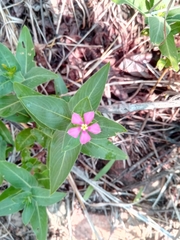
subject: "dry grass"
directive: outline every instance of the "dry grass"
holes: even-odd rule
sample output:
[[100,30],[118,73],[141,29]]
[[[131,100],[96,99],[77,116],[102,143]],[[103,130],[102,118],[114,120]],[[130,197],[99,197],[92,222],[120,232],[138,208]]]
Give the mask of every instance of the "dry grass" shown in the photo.
[[[120,123],[127,128],[128,133],[111,138],[113,143],[126,151],[129,157],[127,161],[117,161],[108,173],[97,182],[91,180],[106,163],[100,159],[90,159],[84,156],[80,156],[67,181],[62,188],[68,192],[67,185],[70,189],[69,199],[72,203],[66,201],[69,236],[73,236],[71,225],[71,212],[73,207],[75,194],[93,232],[97,239],[102,239],[93,225],[89,216],[88,211],[106,210],[111,217],[120,223],[119,227],[126,224],[121,217],[122,212],[128,212],[129,219],[133,215],[140,225],[141,221],[145,222],[144,231],[147,226],[153,227],[146,234],[146,239],[179,239],[179,222],[180,218],[179,211],[180,158],[179,137],[180,132],[179,121],[180,117],[179,106],[180,75],[171,71],[160,72],[154,67],[158,57],[158,52],[151,45],[148,37],[141,36],[141,31],[145,25],[143,17],[129,7],[116,5],[109,0],[93,1],[78,0],[50,1],[12,1],[6,0],[0,2],[0,41],[6,44],[14,53],[20,30],[23,24],[27,25],[31,31],[36,49],[36,61],[38,65],[60,73],[69,88],[69,95],[73,95],[83,82],[104,64],[110,61],[111,67],[109,78],[99,110],[106,116]],[[88,201],[84,201],[82,195],[89,184],[93,186],[95,191]],[[41,86],[40,91],[46,94],[51,94],[54,90],[52,82]],[[17,239],[7,230],[3,239]],[[142,194],[137,201],[134,201],[141,188]],[[12,126],[11,130],[16,132],[16,127]],[[116,228],[117,224],[112,226]]]

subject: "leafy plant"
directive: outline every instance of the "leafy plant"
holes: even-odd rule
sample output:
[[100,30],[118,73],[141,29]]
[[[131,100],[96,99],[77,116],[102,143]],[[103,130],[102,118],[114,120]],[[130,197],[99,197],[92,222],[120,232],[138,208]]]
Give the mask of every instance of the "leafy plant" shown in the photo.
[[[115,160],[121,160],[126,159],[126,155],[121,150],[108,140],[109,137],[114,135],[118,132],[126,132],[125,128],[119,124],[102,116],[97,110],[103,93],[105,84],[107,80],[109,68],[109,64],[107,64],[85,82],[72,98],[63,98],[58,95],[67,93],[67,89],[62,79],[59,75],[45,69],[35,66],[34,57],[35,53],[33,43],[27,26],[22,28],[15,56],[4,45],[0,44],[0,138],[0,182],[4,181],[8,182],[8,188],[4,190],[0,196],[0,216],[14,213],[22,209],[22,219],[24,224],[30,224],[38,240],[46,240],[48,223],[46,209],[47,206],[62,200],[66,193],[57,191],[60,187],[67,177],[80,153],[99,158],[112,161],[98,176],[102,176],[110,167]],[[53,79],[57,96],[44,96],[34,89],[39,85],[48,81]],[[31,157],[31,150],[35,144],[40,146],[47,154],[46,162],[42,163],[36,156]],[[18,134],[12,136],[7,126],[8,121],[15,123],[22,123],[26,124],[27,128],[20,128]],[[13,162],[9,162],[15,151],[19,151],[20,161],[15,159]],[[28,128],[27,122],[33,123],[34,128]],[[88,195],[93,191],[90,188]]]
[[145,0],[143,1],[139,0],[133,1],[135,0],[111,0],[118,4],[127,4],[139,11],[139,12],[145,16],[146,21],[148,29],[144,32],[149,33],[151,44],[158,46],[161,52],[162,56],[158,62],[157,67],[161,70],[164,68],[170,67],[177,72],[179,69],[180,56],[179,51],[175,44],[175,40],[174,36],[180,32],[180,6],[174,7],[170,7],[174,1],[164,0],[158,1],[160,0]]

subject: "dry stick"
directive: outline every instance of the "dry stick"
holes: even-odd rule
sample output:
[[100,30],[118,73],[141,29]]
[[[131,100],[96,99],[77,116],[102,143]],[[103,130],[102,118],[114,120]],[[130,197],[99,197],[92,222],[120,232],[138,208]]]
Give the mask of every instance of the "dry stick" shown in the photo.
[[98,109],[100,112],[108,114],[108,113],[119,114],[124,114],[130,112],[144,110],[152,110],[156,109],[169,108],[180,107],[180,100],[176,100],[172,101],[171,100],[167,101],[161,101],[153,102],[137,103],[133,104],[129,103],[124,103],[126,102],[122,101],[118,104],[113,104],[110,106],[100,106]]
[[168,71],[170,69],[168,68],[167,67],[159,78],[154,86],[150,91],[149,94],[146,99],[148,99],[150,95],[152,95],[154,92],[157,86],[163,78]]

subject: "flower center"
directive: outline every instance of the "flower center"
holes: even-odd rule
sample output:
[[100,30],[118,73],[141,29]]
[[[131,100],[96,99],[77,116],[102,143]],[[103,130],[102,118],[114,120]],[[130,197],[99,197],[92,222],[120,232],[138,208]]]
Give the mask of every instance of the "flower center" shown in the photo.
[[88,127],[87,124],[82,124],[81,127],[82,130],[85,131],[89,128]]

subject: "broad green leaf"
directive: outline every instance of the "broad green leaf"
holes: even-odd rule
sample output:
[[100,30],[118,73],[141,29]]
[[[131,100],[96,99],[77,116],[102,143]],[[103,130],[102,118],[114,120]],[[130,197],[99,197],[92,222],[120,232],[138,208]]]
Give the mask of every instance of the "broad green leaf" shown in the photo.
[[0,159],[5,160],[6,158],[6,152],[7,144],[5,140],[0,136]]
[[28,190],[32,188],[33,186],[37,186],[38,184],[35,178],[29,172],[24,169],[19,167],[16,165],[15,164],[4,161],[0,161],[0,172],[3,176],[3,178],[16,188],[19,188],[24,190]]
[[14,90],[18,98],[29,96],[37,96],[37,95],[41,96],[41,94],[35,91],[28,87],[23,85],[24,84],[19,83],[15,82],[17,83],[14,83]]
[[70,100],[69,102],[69,106],[72,111],[76,105],[82,100],[85,98],[88,98],[92,107],[93,110],[95,111],[99,105],[104,89],[107,79],[110,66],[111,65],[107,64],[100,69],[100,70],[87,80],[85,84],[82,85],[82,86]]
[[37,202],[38,206],[48,206],[60,201],[64,198],[66,194],[61,192],[56,192],[52,194],[51,195],[50,190],[39,187],[33,187],[32,189],[33,199]]
[[150,30],[149,28],[150,38],[152,43],[158,45],[162,43],[166,38],[170,32],[171,30],[170,26],[167,23],[163,17],[160,17],[152,16],[148,18],[149,26]]
[[[97,173],[93,180],[96,181],[98,180],[107,173],[115,162],[117,160],[112,160],[110,161],[100,170],[98,174]],[[92,186],[88,186],[88,187],[85,192],[84,197],[85,202],[87,200],[88,200],[94,189]]]
[[26,108],[33,118],[36,118],[39,122],[48,127],[52,129],[57,129],[62,130],[66,129],[67,125],[69,124],[71,115],[69,110],[68,105],[64,100],[57,98],[49,96],[39,95],[35,96],[29,96],[20,98],[20,101],[23,105]]
[[[171,24],[171,33],[174,35],[180,33],[180,23],[178,22],[174,22],[176,23]],[[179,18],[180,20],[180,15]]]
[[25,110],[23,110],[21,111],[16,113],[16,114],[6,117],[6,120],[8,120],[12,122],[23,123],[31,122],[32,120],[30,116],[29,116]]
[[8,69],[10,69],[15,68],[15,69],[17,72],[21,70],[20,67],[20,66],[16,59],[9,49],[2,44],[0,42],[0,69],[5,73],[7,72],[8,74]]
[[50,146],[48,158],[48,165],[50,173],[50,189],[51,193],[55,192],[61,185],[64,182],[72,168],[80,152],[81,146],[82,145],[79,145],[73,149],[65,151],[63,151],[62,145],[64,138],[64,136],[65,132],[56,130],[55,132]]
[[10,214],[12,214],[19,211],[23,209],[23,205],[25,205],[21,202],[17,202],[17,203],[12,200],[11,197],[9,197],[1,201],[0,202],[0,216],[6,216]]
[[170,61],[173,69],[176,71],[180,70],[179,69],[178,62],[178,54],[177,49],[175,44],[173,35],[170,33],[167,37],[165,41],[164,41],[162,45],[159,46],[160,50],[162,54],[163,55],[167,57]]
[[35,234],[38,240],[46,240],[47,238],[48,222],[48,217],[46,211],[46,207],[38,206],[36,202],[35,205],[35,210],[32,217],[30,221],[30,223]]
[[116,133],[126,132],[126,130],[122,125],[111,120],[102,116],[100,116],[96,114],[95,119],[100,126],[101,130],[101,133],[96,135],[91,134],[92,138],[106,138],[116,135]]
[[24,76],[29,70],[35,66],[34,58],[35,54],[34,46],[32,40],[30,33],[27,27],[25,26],[24,26],[20,34],[20,35],[17,48],[16,51],[16,58],[18,61],[21,67],[21,71]]
[[2,121],[0,119],[0,134],[7,143],[9,143],[13,145],[14,143],[10,132]]
[[8,96],[0,97],[0,117],[5,118],[10,116],[16,113],[21,111],[23,108],[20,102],[15,95],[10,95]]
[[25,205],[22,213],[22,221],[24,225],[27,225],[30,221],[34,213],[35,209],[34,203],[32,200],[32,203],[28,204]]
[[27,147],[29,147],[34,144],[35,140],[34,136],[31,133],[31,129],[29,128],[27,129],[25,129],[18,133],[17,137],[16,135],[15,145],[17,150],[20,151]]
[[69,124],[71,115],[68,107],[68,103],[62,99],[50,96],[48,96],[42,95],[37,93],[31,89],[18,83],[14,83],[14,89],[20,101],[25,108],[35,121],[40,125],[45,126],[52,129],[66,129],[67,125]]
[[25,80],[21,83],[31,88],[34,88],[39,85],[48,81],[55,79],[57,76],[58,75],[46,69],[39,67],[33,67],[30,71],[26,73],[25,78]]
[[109,141],[106,139],[91,139],[91,141],[86,144],[82,146],[81,152],[89,156],[106,160],[125,160],[127,157],[127,155],[120,149],[114,145]]

